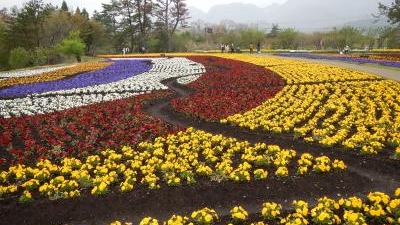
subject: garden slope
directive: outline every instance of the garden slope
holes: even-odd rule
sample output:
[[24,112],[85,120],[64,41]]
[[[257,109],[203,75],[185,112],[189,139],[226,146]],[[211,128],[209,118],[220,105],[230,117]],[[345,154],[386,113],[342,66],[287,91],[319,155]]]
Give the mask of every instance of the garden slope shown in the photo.
[[[216,209],[219,215],[228,215],[230,209],[236,205],[241,205],[249,211],[255,217],[263,202],[274,201],[283,204],[287,209],[293,199],[301,199],[313,203],[315,199],[326,195],[334,198],[338,198],[353,195],[364,196],[370,191],[377,190],[392,193],[400,184],[399,164],[389,158],[389,153],[383,152],[377,156],[359,155],[355,153],[336,148],[324,148],[320,146],[293,139],[291,135],[284,135],[276,136],[261,132],[252,132],[236,127],[191,118],[174,111],[169,104],[171,97],[146,102],[144,106],[148,113],[169,123],[183,127],[191,126],[209,132],[248,141],[252,143],[261,142],[269,144],[276,144],[283,148],[290,148],[295,150],[299,153],[306,152],[316,155],[323,155],[344,160],[348,167],[348,171],[325,174],[310,174],[303,177],[291,176],[287,178],[279,178],[272,176],[264,181],[244,183],[221,182],[201,180],[194,186],[171,187],[163,186],[157,190],[151,190],[142,186],[137,187],[134,191],[126,194],[119,193],[116,189],[106,196],[98,197],[88,194],[81,198],[56,201],[42,199],[29,204],[21,205],[14,200],[0,205],[0,224],[71,224],[82,225],[89,224],[104,225],[116,220],[129,221],[136,224],[147,215],[162,220],[168,219],[172,214],[187,215],[191,212],[206,206]],[[182,97],[192,92],[187,87],[178,84],[173,78],[163,82],[171,89],[175,91],[175,97]],[[227,224],[227,216],[219,224]]]

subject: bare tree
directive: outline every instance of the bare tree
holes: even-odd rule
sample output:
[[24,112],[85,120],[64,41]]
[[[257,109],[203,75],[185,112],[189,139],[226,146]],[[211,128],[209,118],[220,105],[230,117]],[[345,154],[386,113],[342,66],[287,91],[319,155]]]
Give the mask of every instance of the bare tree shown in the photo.
[[187,19],[189,19],[189,12],[185,0],[156,0],[156,6],[155,15],[158,19],[158,23],[162,24],[164,31],[166,35],[166,45],[167,45],[166,49],[169,53],[172,49],[172,36],[175,32],[179,24],[183,27],[187,27]]
[[140,43],[141,47],[145,47],[145,42],[149,33],[151,29],[151,21],[150,17],[152,13],[153,8],[153,4],[152,0],[135,0],[135,13],[136,11],[135,20],[136,20],[139,32],[140,39]]

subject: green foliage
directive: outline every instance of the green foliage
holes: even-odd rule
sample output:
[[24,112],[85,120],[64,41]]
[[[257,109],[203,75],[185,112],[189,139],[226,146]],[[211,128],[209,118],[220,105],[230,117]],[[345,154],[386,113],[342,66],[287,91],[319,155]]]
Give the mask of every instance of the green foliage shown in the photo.
[[13,22],[10,26],[9,38],[8,41],[12,48],[19,47],[23,47],[28,50],[33,50],[34,48],[42,46],[42,36],[44,32],[43,26],[45,21],[51,12],[55,10],[51,4],[47,4],[42,1],[44,0],[31,0],[26,2],[21,10],[17,11]]
[[147,43],[148,46],[148,50],[152,52],[163,52],[163,44],[160,39],[156,38],[150,38]]
[[238,46],[242,46],[244,48],[248,48],[249,44],[252,43],[253,43],[254,47],[256,46],[256,43],[264,38],[264,33],[260,31],[257,29],[252,28],[250,29],[243,30],[239,32],[240,36],[240,40],[237,42],[234,43]]
[[4,70],[8,68],[8,62],[9,52],[6,39],[7,32],[7,28],[4,23],[0,22],[0,70]]
[[76,32],[71,32],[69,36],[56,46],[56,50],[60,53],[64,54],[68,56],[75,56],[78,62],[82,61],[81,60],[81,57],[84,52],[86,48],[86,46],[83,42],[79,36],[79,32],[75,31]]
[[354,47],[356,43],[363,39],[360,31],[356,28],[347,26],[340,29],[338,33],[339,33],[339,35],[338,42],[339,46],[343,47],[347,45],[351,47]]
[[398,22],[400,26],[400,2],[399,0],[395,0],[391,5],[392,6],[387,6],[380,3],[379,4],[379,9],[381,14],[386,16],[392,24],[397,24]]
[[64,1],[66,0],[63,0],[61,8],[61,12],[62,11],[68,12],[69,10],[69,9],[66,2]]
[[297,49],[299,41],[298,39],[299,35],[299,32],[298,32],[292,28],[287,28],[283,30],[278,34],[279,43],[279,47],[285,49]]
[[9,63],[11,67],[12,68],[14,69],[26,67],[29,65],[30,61],[30,55],[28,51],[21,47],[17,47],[17,48],[12,49],[10,53]]
[[36,66],[40,66],[50,64],[59,63],[58,59],[59,57],[55,51],[51,48],[39,47],[40,48],[35,48],[35,52],[33,60],[33,64]]
[[192,38],[189,32],[182,32],[184,33],[174,34],[173,41],[173,51],[180,52],[187,52],[188,50],[187,46],[192,42]]

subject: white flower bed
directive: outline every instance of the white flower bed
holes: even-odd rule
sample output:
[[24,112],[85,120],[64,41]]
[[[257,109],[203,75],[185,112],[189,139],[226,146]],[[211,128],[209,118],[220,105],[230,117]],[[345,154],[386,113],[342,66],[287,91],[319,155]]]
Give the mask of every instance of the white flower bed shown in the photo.
[[34,69],[14,70],[12,71],[0,72],[0,78],[14,78],[32,76],[37,75],[57,70],[75,66],[76,65],[71,65],[67,66],[50,67]]
[[178,78],[177,81],[178,83],[182,84],[186,85],[184,84],[188,84],[198,79],[201,75],[202,74],[197,74],[199,75],[191,75],[183,77]]
[[150,59],[154,65],[150,71],[119,81],[105,84],[82,88],[78,88],[60,91],[55,91],[39,94],[35,94],[22,98],[18,98],[10,100],[0,100],[0,117],[7,117],[15,116],[41,114],[82,106],[89,104],[97,103],[106,101],[110,101],[133,96],[156,90],[164,90],[168,88],[160,82],[169,78],[185,76],[185,82],[190,82],[199,77],[205,72],[204,66],[194,62],[185,58],[155,58]]

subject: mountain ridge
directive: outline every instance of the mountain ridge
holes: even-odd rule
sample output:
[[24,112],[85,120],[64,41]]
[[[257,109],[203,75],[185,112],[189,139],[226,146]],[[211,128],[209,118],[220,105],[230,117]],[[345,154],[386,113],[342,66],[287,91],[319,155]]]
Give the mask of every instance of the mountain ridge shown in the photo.
[[[189,7],[191,22],[199,20],[209,23],[218,23],[224,20],[230,20],[237,23],[254,24],[263,24],[269,26],[274,23],[284,28],[289,27],[301,30],[313,30],[333,28],[342,25],[350,24],[354,21],[368,21],[377,20],[371,15],[378,14],[378,1],[362,0],[323,0],[289,0],[282,4],[275,4],[265,7],[259,7],[253,4],[246,4],[238,2],[226,4],[219,4],[211,7],[209,11],[205,12],[194,7]],[[393,0],[379,0],[382,4],[390,5]],[[372,22],[365,22],[365,27],[373,26]]]

